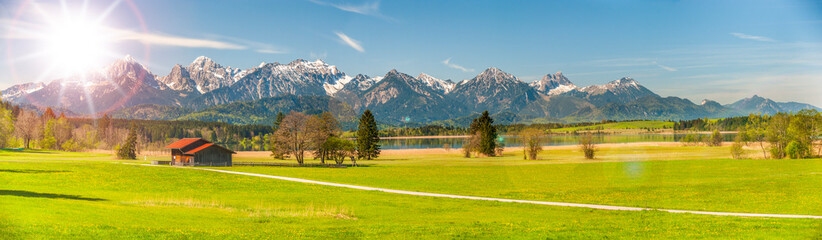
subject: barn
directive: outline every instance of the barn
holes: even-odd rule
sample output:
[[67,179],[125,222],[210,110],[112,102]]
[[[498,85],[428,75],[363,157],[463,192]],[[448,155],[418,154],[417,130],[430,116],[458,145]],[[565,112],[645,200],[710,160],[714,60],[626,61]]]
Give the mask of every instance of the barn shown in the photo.
[[232,166],[232,154],[237,154],[235,152],[201,138],[184,138],[165,147],[166,149],[170,149],[171,157],[170,165],[197,166]]

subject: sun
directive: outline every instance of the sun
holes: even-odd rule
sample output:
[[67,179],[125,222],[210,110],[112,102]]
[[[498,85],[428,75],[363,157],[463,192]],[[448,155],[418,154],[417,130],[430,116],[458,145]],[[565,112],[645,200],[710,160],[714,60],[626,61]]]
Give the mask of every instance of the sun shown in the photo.
[[85,73],[101,67],[109,56],[110,36],[110,32],[104,27],[92,21],[86,21],[84,16],[74,17],[64,16],[63,18],[49,24],[45,31],[42,41],[44,54],[50,59],[58,74],[66,76],[71,76]]

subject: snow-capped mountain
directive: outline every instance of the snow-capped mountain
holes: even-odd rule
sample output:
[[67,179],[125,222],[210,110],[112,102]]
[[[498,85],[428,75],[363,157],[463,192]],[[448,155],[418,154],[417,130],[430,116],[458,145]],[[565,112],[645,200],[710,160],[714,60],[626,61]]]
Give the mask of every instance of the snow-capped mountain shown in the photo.
[[568,92],[572,90],[578,89],[576,85],[569,81],[561,72],[558,72],[554,74],[548,74],[544,76],[541,80],[530,83],[529,85],[534,88],[539,92],[550,96],[562,94]]
[[173,105],[178,102],[179,93],[166,87],[167,86],[157,80],[156,76],[130,56],[126,56],[117,60],[100,71],[85,74],[85,77],[75,76],[52,81],[38,90],[32,91],[25,97],[17,98],[17,103],[31,104],[38,107],[49,106],[59,108],[64,108],[76,113],[89,114],[112,111],[118,109],[146,103]]
[[388,72],[383,79],[363,92],[359,105],[360,110],[369,109],[376,114],[387,116],[383,118],[395,122],[402,121],[425,122],[437,120],[442,120],[464,115],[464,108],[446,95],[430,86],[424,81],[403,73],[401,73],[394,69]]
[[469,110],[480,112],[486,110],[490,112],[498,112],[503,110],[516,111],[524,107],[530,102],[534,101],[540,98],[538,92],[526,83],[521,81],[516,77],[497,68],[492,67],[487,69],[472,79],[462,81],[456,85],[449,95],[454,97],[459,102],[468,105]]
[[440,92],[446,94],[452,90],[455,86],[456,85],[453,81],[449,80],[441,80],[424,73],[422,73],[416,78],[422,81],[427,85]]
[[200,56],[193,61],[189,66],[183,68],[180,64],[175,65],[167,76],[160,78],[160,81],[172,89],[183,92],[199,94],[205,93],[220,88],[230,86],[247,74],[245,70],[229,67],[224,67],[218,64],[211,59],[204,56]]
[[333,65],[329,65],[321,60],[317,60],[312,62],[299,59],[287,64],[273,63],[263,63],[256,67],[245,71],[244,76],[230,86],[214,90],[197,97],[190,102],[189,106],[197,108],[228,103],[236,101],[247,101],[276,96],[283,94],[306,95],[332,95],[353,79],[347,76]]
[[[309,61],[299,59],[286,64],[264,62],[258,66],[247,69],[225,67],[206,57],[199,57],[187,66],[175,65],[167,76],[158,77],[129,55],[98,71],[44,83],[31,83],[15,85],[2,91],[3,100],[38,108],[51,107],[81,114],[95,114],[122,109],[139,113],[143,104],[154,104],[143,108],[155,110],[149,116],[162,115],[160,109],[194,116],[179,116],[174,118],[212,120],[216,118],[199,118],[196,113],[207,107],[243,101],[254,101],[247,104],[265,104],[255,111],[263,111],[274,106],[295,106],[301,104],[321,104],[335,101],[345,106],[336,106],[355,111],[370,109],[382,121],[397,123],[406,121],[425,122],[455,118],[487,110],[493,114],[504,114],[512,119],[545,118],[568,118],[572,121],[612,119],[686,119],[698,117],[721,117],[758,112],[768,114],[819,108],[806,104],[792,102],[780,103],[757,96],[723,106],[713,101],[704,101],[700,106],[688,100],[674,97],[662,98],[630,78],[624,78],[604,84],[579,88],[560,72],[545,75],[541,80],[529,84],[521,81],[515,76],[496,68],[489,68],[473,78],[455,84],[449,80],[441,80],[424,73],[415,77],[393,70],[380,77],[371,77],[360,74],[350,76],[321,60]],[[303,96],[323,96],[320,98],[300,98]],[[307,108],[303,106],[294,110],[327,108]],[[303,99],[300,103],[284,101]]]
[[361,108],[362,103],[361,98],[367,90],[379,82],[384,78],[383,76],[375,77],[371,77],[362,74],[358,74],[349,81],[339,90],[333,93],[331,96],[349,104],[352,108],[357,109]]
[[[629,77],[625,77],[618,80],[613,81],[603,85],[594,85],[582,88],[578,91],[586,94],[585,98],[595,105],[600,106],[609,103],[629,103],[645,96],[659,96],[638,83],[637,81]],[[575,94],[574,91],[570,91],[569,94]]]
[[47,84],[40,82],[36,83],[26,83],[14,85],[2,91],[2,95],[0,96],[3,100],[10,101],[14,101],[19,98],[31,93],[39,90],[45,87]]

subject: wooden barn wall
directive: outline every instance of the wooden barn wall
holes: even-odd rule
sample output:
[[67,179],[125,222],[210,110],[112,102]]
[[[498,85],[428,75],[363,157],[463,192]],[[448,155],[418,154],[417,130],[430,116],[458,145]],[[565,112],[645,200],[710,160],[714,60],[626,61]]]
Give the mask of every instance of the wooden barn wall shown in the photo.
[[225,151],[217,147],[212,146],[195,153],[194,157],[197,164],[208,166],[232,166],[232,157],[231,153]]

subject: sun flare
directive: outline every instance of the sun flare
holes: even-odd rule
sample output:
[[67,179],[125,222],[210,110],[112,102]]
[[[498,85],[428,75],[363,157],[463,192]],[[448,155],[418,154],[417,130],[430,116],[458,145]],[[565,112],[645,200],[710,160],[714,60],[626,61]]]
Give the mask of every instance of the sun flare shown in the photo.
[[51,24],[47,31],[46,36],[43,40],[43,47],[45,54],[49,57],[59,74],[68,76],[78,74],[82,74],[88,71],[98,68],[103,65],[109,52],[108,47],[110,44],[105,28],[93,22],[85,21],[82,18],[78,19],[67,19]]

